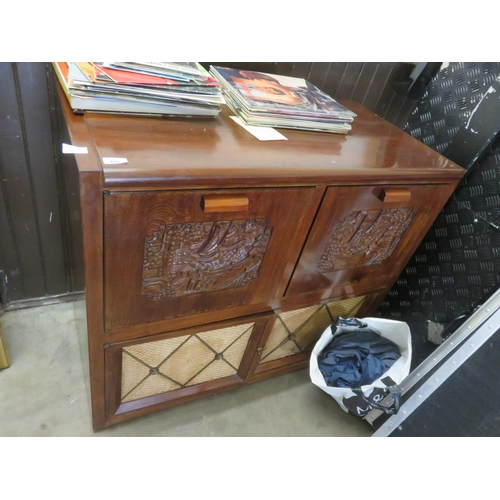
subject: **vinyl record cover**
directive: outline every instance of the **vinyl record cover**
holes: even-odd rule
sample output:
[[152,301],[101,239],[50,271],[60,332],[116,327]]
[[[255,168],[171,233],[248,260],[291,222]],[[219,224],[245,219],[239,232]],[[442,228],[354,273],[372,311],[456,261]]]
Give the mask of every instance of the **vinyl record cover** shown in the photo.
[[243,107],[252,112],[270,112],[308,116],[312,117],[326,115],[351,122],[356,115],[319,89],[304,79],[270,74],[252,71],[212,66],[210,71],[214,77],[224,84],[225,88]]

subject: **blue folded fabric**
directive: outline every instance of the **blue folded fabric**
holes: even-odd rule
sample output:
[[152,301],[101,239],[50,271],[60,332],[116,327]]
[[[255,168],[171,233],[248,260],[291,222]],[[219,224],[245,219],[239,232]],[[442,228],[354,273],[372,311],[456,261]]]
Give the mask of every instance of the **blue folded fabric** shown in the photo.
[[350,388],[369,385],[382,376],[399,358],[401,354],[397,345],[368,328],[364,330],[337,334],[333,339],[323,350],[318,357],[318,365],[327,385],[333,387]]

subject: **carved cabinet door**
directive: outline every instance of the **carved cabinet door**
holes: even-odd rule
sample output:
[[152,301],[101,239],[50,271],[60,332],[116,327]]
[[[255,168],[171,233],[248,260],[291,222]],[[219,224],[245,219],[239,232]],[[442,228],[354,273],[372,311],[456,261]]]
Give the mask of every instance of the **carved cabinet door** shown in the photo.
[[343,289],[348,294],[352,285],[363,284],[372,288],[383,287],[393,278],[397,277],[425,234],[430,223],[434,220],[449,194],[447,185],[399,185],[395,186],[356,186],[332,187],[328,189],[287,291],[286,295],[300,295],[323,290]]
[[256,189],[144,192],[112,192],[104,197],[104,263],[105,325],[109,330],[223,309],[236,306],[264,303],[274,297],[290,260],[291,242],[295,241],[313,193],[313,188],[266,188]]

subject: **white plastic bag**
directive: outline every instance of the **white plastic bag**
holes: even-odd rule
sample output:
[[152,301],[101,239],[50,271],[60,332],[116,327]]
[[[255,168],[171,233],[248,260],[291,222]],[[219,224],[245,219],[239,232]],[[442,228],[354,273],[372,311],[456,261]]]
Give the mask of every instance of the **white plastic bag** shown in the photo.
[[326,329],[316,344],[311,354],[310,365],[310,376],[312,383],[334,398],[344,411],[363,418],[372,408],[379,408],[379,404],[389,393],[394,394],[393,399],[395,399],[396,407],[391,409],[383,408],[387,413],[395,413],[398,409],[397,392],[394,388],[409,374],[410,370],[412,351],[410,330],[407,324],[403,322],[377,318],[362,318],[361,321],[379,332],[382,336],[395,343],[399,348],[401,356],[385,373],[371,384],[352,389],[348,388],[331,387],[327,385],[318,365],[318,357],[334,337],[330,326]]

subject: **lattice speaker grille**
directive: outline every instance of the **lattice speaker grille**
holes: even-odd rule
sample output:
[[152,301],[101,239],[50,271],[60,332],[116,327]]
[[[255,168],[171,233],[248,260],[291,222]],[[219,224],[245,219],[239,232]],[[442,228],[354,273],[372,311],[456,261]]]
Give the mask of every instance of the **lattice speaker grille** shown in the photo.
[[265,363],[310,350],[327,327],[336,321],[339,316],[346,317],[354,316],[360,308],[365,296],[333,302],[323,305],[314,306],[282,313],[277,317],[262,354],[260,363]]
[[234,375],[237,373],[255,322],[231,327],[127,347],[122,350],[122,375],[121,398],[122,402],[127,402]]

